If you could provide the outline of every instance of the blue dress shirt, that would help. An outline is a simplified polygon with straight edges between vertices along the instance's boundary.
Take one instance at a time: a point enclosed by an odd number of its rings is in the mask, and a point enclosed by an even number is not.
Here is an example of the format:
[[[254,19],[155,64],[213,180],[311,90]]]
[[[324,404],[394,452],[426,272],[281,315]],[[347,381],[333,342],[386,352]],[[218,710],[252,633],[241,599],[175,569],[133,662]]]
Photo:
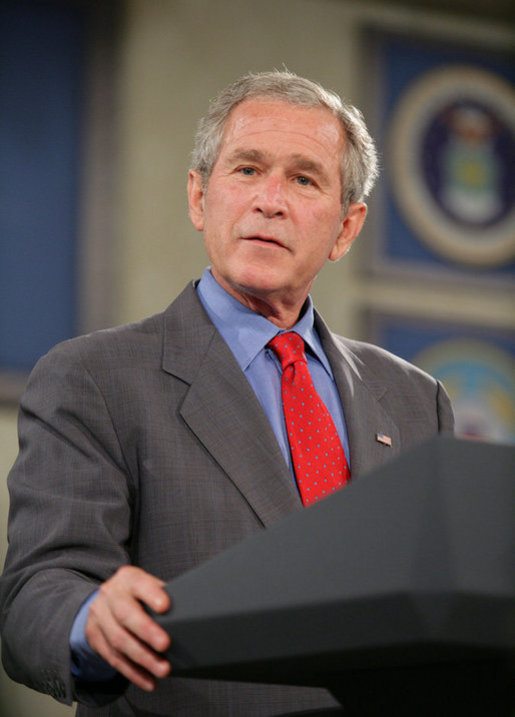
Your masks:
[[[207,268],[197,287],[198,296],[209,317],[226,342],[255,393],[271,425],[294,481],[294,475],[281,401],[281,387],[282,367],[273,350],[266,347],[268,343],[275,335],[283,332],[276,325],[238,301],[222,288]],[[342,406],[330,366],[314,327],[314,313],[312,301],[308,296],[301,318],[290,330],[299,334],[304,340],[309,371],[316,389],[329,411],[341,440],[347,460],[350,466],[348,438]],[[108,680],[115,676],[116,671],[90,648],[85,636],[85,628],[89,607],[97,592],[96,590],[81,606],[73,624],[70,639],[72,655],[72,672],[76,677],[86,680]]]
[[[294,475],[281,401],[281,384],[282,370],[281,365],[273,350],[266,347],[269,341],[276,335],[283,332],[273,323],[253,311],[226,292],[213,277],[210,270],[206,269],[197,287],[197,293],[207,314],[228,345],[259,400],[277,438],[290,472]],[[314,327],[314,313],[312,301],[308,296],[302,316],[290,330],[299,334],[305,343],[308,368],[316,389],[330,413],[343,446],[349,466],[350,462],[348,439],[342,406],[330,366]]]

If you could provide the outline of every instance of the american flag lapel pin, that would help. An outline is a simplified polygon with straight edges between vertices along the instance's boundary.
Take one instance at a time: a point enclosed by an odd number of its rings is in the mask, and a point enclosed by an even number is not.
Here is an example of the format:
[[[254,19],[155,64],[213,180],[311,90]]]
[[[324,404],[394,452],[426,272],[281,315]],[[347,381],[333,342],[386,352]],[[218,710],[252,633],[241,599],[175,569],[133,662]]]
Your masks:
[[[381,433],[376,433],[375,435],[376,441],[386,446],[391,447],[392,445],[392,441],[391,437],[385,434]]]

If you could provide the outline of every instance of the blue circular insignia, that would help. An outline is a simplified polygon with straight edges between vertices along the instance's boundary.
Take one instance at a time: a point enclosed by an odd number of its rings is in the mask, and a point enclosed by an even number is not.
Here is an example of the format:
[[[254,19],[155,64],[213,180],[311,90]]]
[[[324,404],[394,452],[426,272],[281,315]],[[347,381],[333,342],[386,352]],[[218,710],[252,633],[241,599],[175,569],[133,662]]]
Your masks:
[[[393,117],[388,143],[391,175],[396,200],[411,227],[436,252],[446,258],[466,264],[493,266],[509,262],[515,254],[515,95],[510,85],[494,73],[471,66],[442,67],[427,73],[409,87],[402,98]]]

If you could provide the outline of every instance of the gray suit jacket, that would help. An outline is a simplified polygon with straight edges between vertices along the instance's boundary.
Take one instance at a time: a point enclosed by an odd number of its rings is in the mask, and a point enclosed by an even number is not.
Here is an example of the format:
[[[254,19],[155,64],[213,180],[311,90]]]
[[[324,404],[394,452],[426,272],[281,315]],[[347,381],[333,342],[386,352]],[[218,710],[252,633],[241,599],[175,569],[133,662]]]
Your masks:
[[[57,346],[34,368],[20,407],[20,454],[10,474],[11,508],[9,527],[10,545],[0,591],[4,665],[12,678],[67,702],[78,698],[90,705],[106,705],[98,710],[81,704],[80,715],[269,715],[335,704],[325,690],[239,684],[171,678],[163,681],[151,696],[119,679],[106,685],[83,685],[71,678],[69,635],[74,616],[84,599],[122,564],[133,563],[167,581],[301,507],[299,496],[272,430],[255,395],[229,349],[205,313],[191,284],[165,312],[132,325],[87,335]],[[378,348],[333,336],[318,315],[315,322],[340,392],[349,434],[353,480],[410,446],[442,430],[452,430],[452,411],[443,387],[423,372]],[[391,449],[375,441],[377,431],[391,436]]]

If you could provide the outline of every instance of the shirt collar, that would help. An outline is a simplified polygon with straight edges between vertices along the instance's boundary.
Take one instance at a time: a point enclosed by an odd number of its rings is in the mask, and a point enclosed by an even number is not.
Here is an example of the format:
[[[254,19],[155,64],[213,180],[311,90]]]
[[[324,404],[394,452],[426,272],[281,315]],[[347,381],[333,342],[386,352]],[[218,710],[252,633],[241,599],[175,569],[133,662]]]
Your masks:
[[[209,267],[205,271],[197,287],[197,291],[201,302],[209,317],[232,351],[241,369],[245,371],[259,353],[276,334],[282,333],[277,326],[264,317],[256,313],[229,294],[213,277]],[[303,339],[311,354],[318,359],[332,379],[332,371],[321,345],[320,340],[314,326],[314,312],[313,303],[309,295],[302,316],[291,330],[297,332]]]

